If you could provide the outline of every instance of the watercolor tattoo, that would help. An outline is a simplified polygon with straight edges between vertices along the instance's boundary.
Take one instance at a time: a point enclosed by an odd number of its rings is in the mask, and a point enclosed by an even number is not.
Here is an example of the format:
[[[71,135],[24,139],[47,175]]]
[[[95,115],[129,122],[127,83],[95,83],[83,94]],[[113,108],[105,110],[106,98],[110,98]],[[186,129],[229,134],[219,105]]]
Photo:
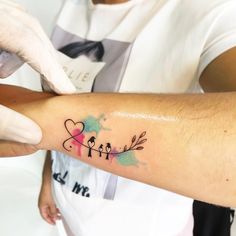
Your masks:
[[[88,159],[89,158],[93,158],[93,154],[97,154],[98,158],[103,158],[111,161],[116,160],[119,165],[126,166],[138,166],[140,163],[136,157],[136,152],[144,149],[143,144],[147,141],[146,136],[146,131],[142,132],[139,136],[134,135],[131,140],[130,144],[123,147],[121,151],[118,151],[119,148],[109,142],[96,144],[96,138],[101,131],[101,130],[105,130],[110,131],[111,129],[103,127],[100,120],[105,119],[103,114],[98,118],[91,116],[89,116],[85,119],[81,121],[76,122],[71,119],[67,119],[64,123],[65,128],[69,136],[62,144],[63,148],[70,153],[74,148],[78,156],[82,156],[81,152],[82,148],[86,149]],[[86,135],[90,135],[87,141],[85,141]],[[91,134],[92,132],[96,134],[95,136]]]

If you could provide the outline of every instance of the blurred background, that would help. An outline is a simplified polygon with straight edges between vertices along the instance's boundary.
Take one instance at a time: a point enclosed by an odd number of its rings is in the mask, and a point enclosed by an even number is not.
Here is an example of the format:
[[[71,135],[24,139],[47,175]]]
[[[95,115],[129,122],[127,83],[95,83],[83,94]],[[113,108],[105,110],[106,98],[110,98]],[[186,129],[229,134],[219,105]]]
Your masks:
[[[40,216],[37,205],[38,196],[41,183],[41,173],[45,155],[45,151],[40,151],[32,155],[15,158],[0,158],[0,236],[65,236],[61,223],[56,226],[51,226],[43,221]],[[52,0],[48,1],[44,0],[39,1],[27,0],[14,0],[17,2],[25,6],[31,14],[38,18],[44,29],[47,33],[50,36],[57,17],[64,2],[64,0]],[[16,73],[6,80],[1,80],[1,83],[13,84],[36,90],[41,90],[39,75],[34,72],[28,65],[23,65]],[[236,223],[234,223],[232,230],[232,236],[236,236]]]

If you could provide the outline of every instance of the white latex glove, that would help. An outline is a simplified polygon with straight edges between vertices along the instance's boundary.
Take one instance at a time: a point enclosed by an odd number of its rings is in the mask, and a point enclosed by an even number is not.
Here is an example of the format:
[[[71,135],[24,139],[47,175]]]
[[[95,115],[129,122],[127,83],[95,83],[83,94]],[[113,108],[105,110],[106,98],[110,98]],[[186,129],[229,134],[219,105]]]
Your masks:
[[[57,60],[56,51],[37,20],[30,15],[19,5],[13,2],[6,0],[0,0],[0,73],[0,78],[6,78],[25,62],[29,64],[34,69],[40,73],[46,81],[50,88],[57,93],[62,94],[76,93],[75,88],[68,78]]]
[[[3,140],[8,140],[13,141],[30,144],[37,144],[41,141],[42,135],[41,129],[38,125],[28,118],[4,106],[0,105],[0,139]]]
[[[55,50],[50,41],[44,32],[38,21],[26,12],[23,7],[13,2],[6,0],[0,0],[0,78],[4,78],[9,76],[25,62],[29,64],[34,69],[39,72],[52,90],[60,94],[65,94],[74,93],[76,90],[57,61]],[[30,144],[36,144],[40,142],[42,135],[40,127],[30,119],[4,106],[0,105],[0,140],[7,140],[20,142]]]

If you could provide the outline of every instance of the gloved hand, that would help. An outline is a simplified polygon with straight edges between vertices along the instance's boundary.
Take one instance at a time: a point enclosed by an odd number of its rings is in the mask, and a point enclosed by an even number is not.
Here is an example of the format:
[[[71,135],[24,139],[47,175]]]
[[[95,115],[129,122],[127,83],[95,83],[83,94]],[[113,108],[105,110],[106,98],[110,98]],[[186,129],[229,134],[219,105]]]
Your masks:
[[[6,0],[0,0],[0,78],[5,78],[11,74],[25,62],[29,64],[34,69],[39,72],[53,91],[60,94],[65,94],[74,93],[76,90],[57,61],[55,50],[37,20],[31,16],[19,5],[13,2]],[[41,131],[37,124],[25,117],[3,106],[0,106],[0,140],[11,140],[31,144],[36,144],[40,142],[41,138]]]
[[[56,58],[56,52],[50,41],[44,32],[38,21],[26,12],[22,7],[17,4],[7,0],[0,0],[0,50],[0,78],[4,78],[8,76],[12,73],[24,62],[28,63],[31,67],[40,73],[47,82],[51,89],[59,94],[74,93],[76,90],[66,75]]]
[[[3,140],[9,140],[23,143],[34,144],[38,144],[40,141],[42,137],[42,133],[40,128],[38,125],[28,118],[4,106],[0,105],[0,139]]]

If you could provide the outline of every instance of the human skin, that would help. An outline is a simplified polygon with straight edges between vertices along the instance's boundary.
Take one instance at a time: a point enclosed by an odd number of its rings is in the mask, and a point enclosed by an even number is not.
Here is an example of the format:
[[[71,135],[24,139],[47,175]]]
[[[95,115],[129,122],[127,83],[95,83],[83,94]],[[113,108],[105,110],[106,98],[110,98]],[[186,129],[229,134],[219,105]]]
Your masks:
[[[236,49],[234,47],[228,51],[224,53],[214,60],[204,71],[200,78],[200,82],[203,88],[207,92],[227,92],[231,91],[231,92],[236,90],[236,79],[235,81],[236,74],[234,62],[236,58]],[[50,177],[51,167],[47,168],[50,163],[46,161],[45,165],[45,169],[48,171],[47,175],[44,175],[44,182],[50,182]],[[43,184],[41,188],[50,193],[50,188],[47,184]],[[219,204],[227,206],[232,206],[232,204],[227,204],[220,202]],[[209,133],[202,139],[207,141]],[[227,131],[228,130],[224,130],[224,136],[228,136]],[[217,105],[214,107],[210,107],[211,111],[216,109]],[[223,114],[228,110],[224,109],[220,111]],[[217,128],[219,124],[218,121],[215,121],[215,125]],[[227,158],[223,162],[223,167],[227,162]],[[211,202],[211,200],[204,198],[203,200]],[[235,168],[235,164],[233,164],[231,168]],[[196,169],[196,171],[193,170],[194,173],[199,173]],[[207,146],[214,149],[214,146]],[[222,154],[222,157],[225,158],[225,154]],[[218,96],[218,94],[213,94],[213,96]],[[210,134],[213,130],[208,130]],[[229,179],[225,179],[228,184]],[[226,194],[223,198],[230,195]],[[202,157],[203,158],[205,157],[203,152]],[[185,104],[181,104],[183,108]],[[202,129],[198,131],[202,133]],[[221,94],[222,96],[227,95],[225,94]],[[235,197],[235,190],[233,194]],[[209,119],[205,119],[206,122]],[[211,197],[211,194],[207,195]],[[190,130],[191,133],[192,126]],[[187,132],[189,130],[185,129]],[[189,159],[190,157],[192,155],[189,155]],[[203,186],[208,186],[204,184]],[[214,195],[216,193],[213,193],[213,197]],[[195,195],[196,199],[198,197]],[[230,143],[227,144],[230,146]],[[53,206],[50,208],[53,209]],[[207,128],[207,122],[206,125]],[[198,149],[198,147],[195,148]]]
[[[0,102],[34,119],[43,128],[43,140],[39,145],[29,146],[6,142],[0,142],[0,156],[26,154],[41,149],[54,149],[75,157],[100,168],[129,178],[134,179],[198,199],[216,204],[235,207],[236,203],[235,152],[234,136],[235,132],[235,93],[219,93],[199,95],[144,95],[90,94],[71,96],[51,97],[54,95],[37,93],[21,89],[1,86],[0,94],[4,94],[4,98],[0,98]],[[64,125],[65,120],[70,119],[77,121],[83,120],[87,115],[99,116],[104,113],[112,133],[103,132],[99,137],[100,142],[111,142],[110,137],[112,136],[114,142],[123,145],[124,140],[129,141],[135,135],[146,130],[148,139],[143,149],[138,152],[137,157],[146,165],[139,167],[135,166],[123,167],[103,160],[79,158],[75,153],[68,153],[61,144],[69,137]],[[236,91],[236,71],[235,67],[236,53],[235,47],[212,62],[201,76],[200,82],[205,91]],[[137,114],[142,116],[135,116]]]
[[[54,225],[56,224],[56,220],[60,219],[60,212],[55,203],[52,195],[51,188],[51,168],[52,162],[50,157],[50,153],[48,150],[44,165],[42,179],[42,183],[40,192],[38,200],[38,205],[40,213],[43,219],[49,223],[49,224]]]
[[[103,4],[117,4],[126,2],[129,0],[93,0],[93,3],[96,4],[102,3]]]
[[[207,91],[225,91],[225,93],[219,93],[188,95],[182,95],[106,94],[87,94],[56,97],[52,94],[35,92],[21,88],[0,86],[0,93],[5,95],[0,99],[0,103],[7,106],[28,116],[37,122],[43,130],[43,140],[38,146],[30,146],[4,142],[0,142],[0,156],[27,154],[39,149],[58,150],[97,167],[125,177],[133,179],[176,192],[200,200],[226,206],[236,206],[236,148],[234,137],[236,130],[235,120],[236,115],[235,98],[236,94],[232,91],[236,91],[236,72],[234,64],[236,56],[236,49],[233,48],[214,60],[203,73],[200,79],[203,88]],[[110,142],[122,145],[130,140],[136,134],[146,131],[147,142],[143,144],[144,149],[137,152],[137,158],[146,165],[125,167],[114,162],[110,163],[103,159],[78,157],[77,153],[68,152],[64,149],[62,144],[69,136],[65,129],[64,123],[68,118],[79,122],[89,115],[98,116],[104,113],[107,119],[106,124],[112,131],[102,131],[99,135],[99,141],[103,143]]]
[[[1,85],[0,90],[1,95],[4,91],[5,97],[0,99],[1,103],[29,117],[39,124],[43,131],[43,138],[41,144],[32,147],[36,150],[40,149],[53,150],[63,152],[87,163],[115,174],[146,183],[197,199],[225,206],[236,206],[236,147],[234,137],[236,130],[235,118],[236,110],[234,103],[236,93],[226,93],[198,95],[155,95],[133,94],[86,94],[54,97],[50,94],[32,92],[21,88]],[[121,147],[130,142],[134,135],[138,135],[145,131],[147,140],[143,145],[143,150],[136,151],[135,155],[140,163],[136,165],[124,166],[115,161],[108,161],[94,154],[92,158],[88,158],[86,148],[79,157],[76,150],[68,151],[63,147],[63,143],[69,136],[63,123],[68,119],[72,119],[77,122],[90,115],[97,117],[102,113],[107,118],[103,125],[111,129],[100,132],[96,140],[100,143],[113,143]],[[4,157],[4,150],[8,150],[4,141],[0,146],[0,155]]]
[[[208,92],[216,92],[231,91],[235,91],[236,87],[235,84],[235,71],[233,62],[235,61],[235,49],[232,49],[220,56],[210,64],[201,76],[200,81],[203,89]],[[41,193],[39,199],[39,207],[42,217],[49,223],[57,218],[56,209],[56,205],[51,203],[51,196],[47,199],[44,194]],[[48,156],[45,163],[44,170],[42,187],[41,188],[42,192],[51,193],[51,185],[46,184],[51,182],[51,168],[50,157]],[[126,1],[119,1],[110,0],[112,1],[107,0],[107,1],[94,0],[94,4],[101,3],[112,4],[124,2]],[[45,200],[44,205],[41,200],[41,199]],[[45,209],[45,205],[47,206]]]

